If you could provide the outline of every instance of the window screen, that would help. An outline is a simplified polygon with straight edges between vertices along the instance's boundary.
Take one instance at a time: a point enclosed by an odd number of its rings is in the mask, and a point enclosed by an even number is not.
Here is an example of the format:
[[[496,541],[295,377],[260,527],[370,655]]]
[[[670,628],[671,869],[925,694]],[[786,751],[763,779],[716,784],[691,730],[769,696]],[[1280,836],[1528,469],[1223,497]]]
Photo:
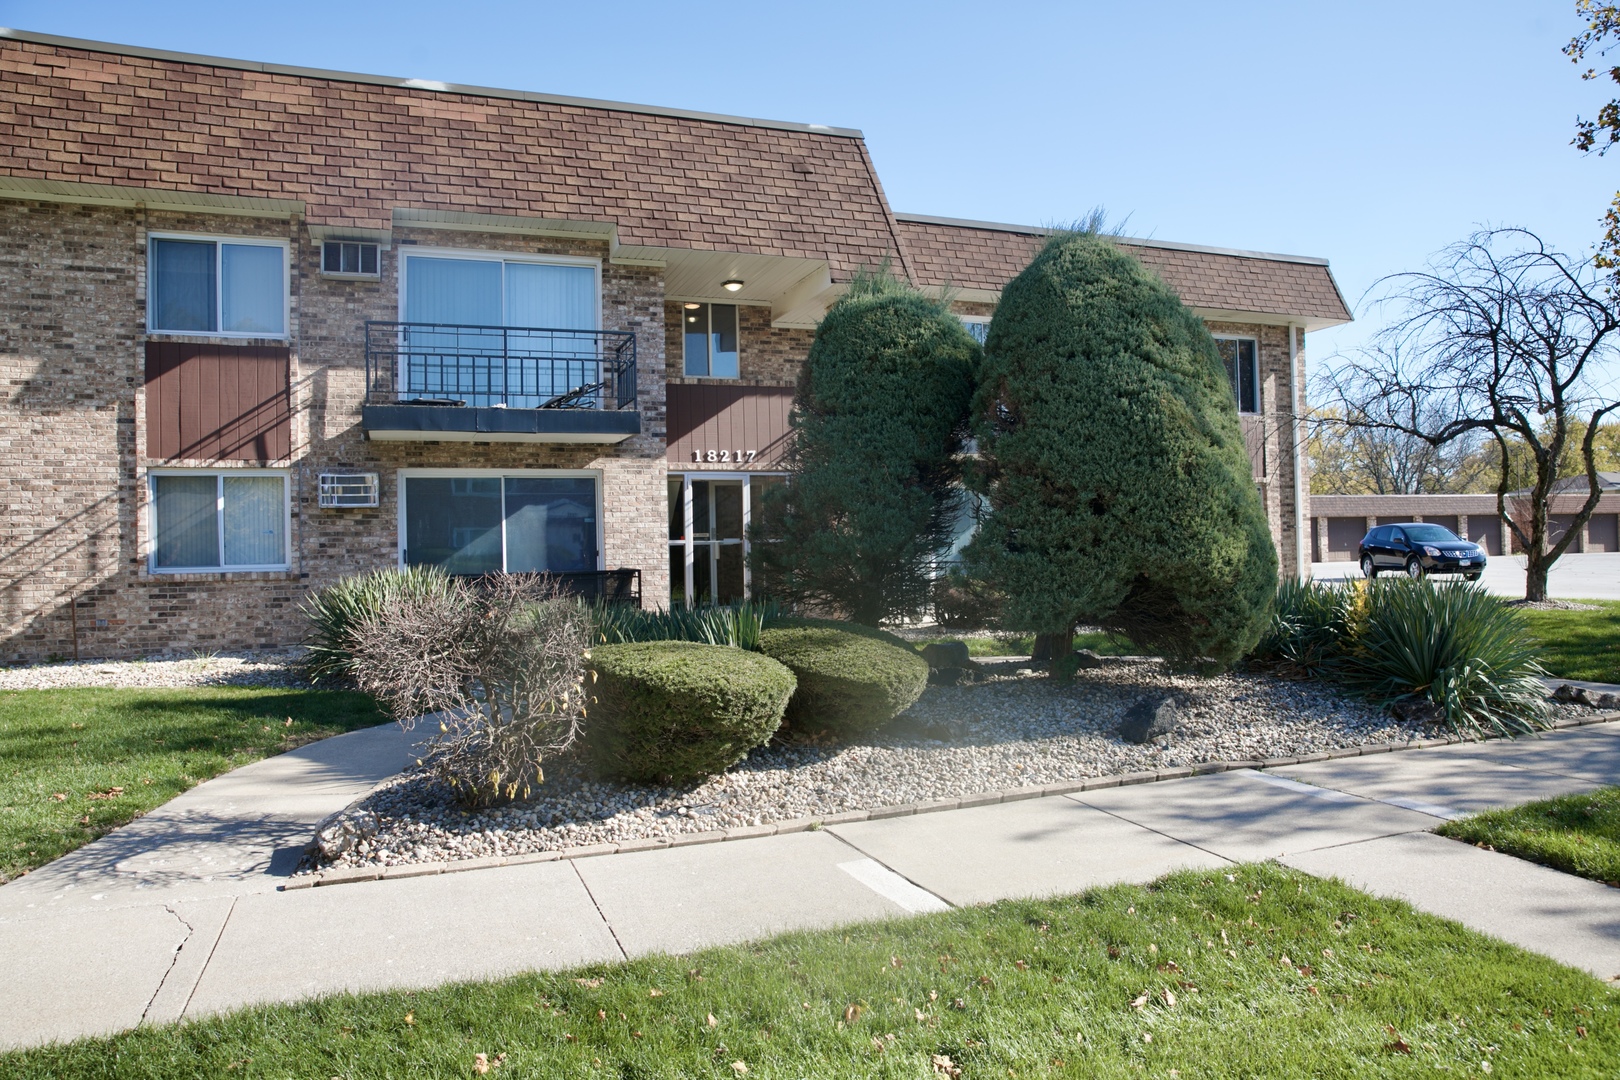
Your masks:
[[[1236,402],[1238,411],[1242,413],[1257,413],[1261,411],[1257,354],[1257,341],[1249,338],[1220,338],[1216,341]]]
[[[224,241],[156,238],[151,243],[149,265],[149,328],[152,332],[241,334],[280,337],[286,333],[286,288],[285,251],[280,245],[236,243]]]
[[[281,475],[216,473],[152,475],[153,514],[153,569],[158,570],[216,570],[278,568],[287,564],[287,513],[286,478]]]

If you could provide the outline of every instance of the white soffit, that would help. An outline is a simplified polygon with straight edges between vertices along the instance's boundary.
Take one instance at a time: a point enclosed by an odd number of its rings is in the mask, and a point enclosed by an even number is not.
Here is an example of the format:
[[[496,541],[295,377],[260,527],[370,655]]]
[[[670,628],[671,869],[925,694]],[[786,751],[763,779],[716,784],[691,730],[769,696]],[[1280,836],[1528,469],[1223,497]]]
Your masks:
[[[130,186],[95,184],[6,176],[0,176],[0,198],[33,199],[45,201],[166,210],[181,212],[204,211],[240,216],[284,218],[304,211],[303,201],[217,194],[169,191]]]
[[[672,300],[704,300],[718,302],[765,304],[776,307],[791,290],[807,277],[826,268],[825,262],[819,260],[708,250],[623,247],[613,260],[617,263],[627,257],[658,258],[665,267],[665,295]],[[721,286],[725,280],[740,280],[745,284],[737,292],[728,292]]]

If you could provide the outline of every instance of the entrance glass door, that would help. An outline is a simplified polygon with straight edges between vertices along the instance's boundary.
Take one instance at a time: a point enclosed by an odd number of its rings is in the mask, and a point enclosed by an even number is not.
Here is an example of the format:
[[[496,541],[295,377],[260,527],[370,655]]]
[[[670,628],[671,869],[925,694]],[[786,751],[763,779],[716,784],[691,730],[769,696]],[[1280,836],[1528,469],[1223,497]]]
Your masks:
[[[685,499],[687,483],[674,477],[669,482],[670,508],[671,601],[677,606],[735,603],[746,598],[744,481],[693,479],[689,482],[689,502]]]

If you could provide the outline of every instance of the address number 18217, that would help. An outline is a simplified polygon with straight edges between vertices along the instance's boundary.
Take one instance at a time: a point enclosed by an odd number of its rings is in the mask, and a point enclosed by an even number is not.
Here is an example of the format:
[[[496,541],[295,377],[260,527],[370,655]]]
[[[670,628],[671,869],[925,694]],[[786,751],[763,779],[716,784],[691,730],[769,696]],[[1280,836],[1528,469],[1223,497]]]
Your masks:
[[[692,450],[692,459],[693,463],[751,463],[755,461],[757,454],[756,450],[717,450],[711,449],[706,451],[700,450]]]

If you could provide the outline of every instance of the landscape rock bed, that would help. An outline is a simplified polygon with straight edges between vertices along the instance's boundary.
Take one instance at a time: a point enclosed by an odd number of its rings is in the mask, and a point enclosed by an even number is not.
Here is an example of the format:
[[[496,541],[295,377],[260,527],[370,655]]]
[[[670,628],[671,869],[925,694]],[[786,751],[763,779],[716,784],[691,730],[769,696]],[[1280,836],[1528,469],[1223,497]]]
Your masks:
[[[533,800],[478,812],[464,813],[430,777],[413,770],[386,781],[347,813],[374,815],[377,832],[325,866],[374,867],[516,855],[735,828],[1029,786],[1220,761],[1296,756],[1371,743],[1402,743],[1436,734],[1418,724],[1396,720],[1321,683],[1237,673],[1211,677],[1171,674],[1158,659],[1119,659],[1080,673],[1067,688],[1018,663],[995,664],[984,683],[930,687],[916,705],[875,736],[853,743],[785,742],[759,749],[730,771],[683,790],[595,781],[577,761],[557,762]],[[1181,727],[1168,746],[1128,744],[1114,733],[1126,710],[1144,697],[1174,697]]]
[[[165,656],[137,660],[69,662],[0,669],[0,691],[101,687],[106,688],[179,688],[195,686],[240,686],[282,688],[309,688],[299,663],[304,651],[300,648],[246,652],[226,652],[179,657]]]

